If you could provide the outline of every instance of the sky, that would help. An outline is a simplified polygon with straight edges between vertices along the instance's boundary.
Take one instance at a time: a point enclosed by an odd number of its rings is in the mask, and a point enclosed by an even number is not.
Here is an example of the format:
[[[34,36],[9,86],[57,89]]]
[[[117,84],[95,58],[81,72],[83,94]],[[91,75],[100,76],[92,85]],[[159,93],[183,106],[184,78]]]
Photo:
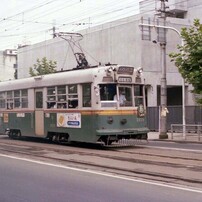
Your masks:
[[[11,49],[16,48],[20,45],[29,45],[44,41],[52,38],[53,28],[55,26],[57,32],[76,32],[76,31],[92,27],[126,17],[139,13],[139,0],[33,0],[1,0],[0,15],[0,50]]]

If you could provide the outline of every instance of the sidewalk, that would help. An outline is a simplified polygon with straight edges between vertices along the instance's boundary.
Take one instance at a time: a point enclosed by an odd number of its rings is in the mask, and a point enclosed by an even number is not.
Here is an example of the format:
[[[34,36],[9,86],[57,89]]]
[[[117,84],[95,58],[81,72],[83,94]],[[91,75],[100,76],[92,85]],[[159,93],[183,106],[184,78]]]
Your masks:
[[[188,133],[186,134],[186,138],[184,138],[182,133],[173,133],[173,139],[171,134],[170,132],[166,133],[168,134],[168,139],[159,139],[159,132],[149,132],[148,135],[148,140],[154,140],[163,141],[184,142],[191,142],[198,143],[202,144],[202,133],[200,136],[200,141],[199,138],[198,134],[194,133]]]

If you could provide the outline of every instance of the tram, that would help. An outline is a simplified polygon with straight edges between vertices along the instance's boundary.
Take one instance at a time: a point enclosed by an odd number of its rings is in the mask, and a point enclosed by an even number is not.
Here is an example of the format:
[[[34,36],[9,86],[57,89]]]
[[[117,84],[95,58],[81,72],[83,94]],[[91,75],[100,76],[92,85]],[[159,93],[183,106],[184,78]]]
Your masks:
[[[50,74],[15,80],[0,82],[0,132],[8,134],[10,138],[29,137],[45,138],[52,141],[61,142],[79,142],[98,143],[108,145],[123,139],[147,140],[148,129],[146,124],[145,89],[144,82],[141,75],[141,69],[130,66],[107,64],[109,65],[81,68],[76,68],[71,70]]]

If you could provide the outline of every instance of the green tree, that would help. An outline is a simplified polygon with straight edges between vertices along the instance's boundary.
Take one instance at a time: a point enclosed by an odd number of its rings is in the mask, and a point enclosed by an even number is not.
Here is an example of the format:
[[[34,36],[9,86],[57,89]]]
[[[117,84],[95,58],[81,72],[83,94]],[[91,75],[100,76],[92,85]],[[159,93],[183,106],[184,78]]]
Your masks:
[[[194,88],[193,93],[200,95],[199,97],[201,97],[196,101],[201,104],[202,104],[202,97],[201,99],[202,93],[202,24],[201,24],[199,19],[194,19],[194,23],[191,27],[187,28],[185,27],[181,29],[181,36],[184,41],[184,46],[180,45],[177,45],[178,53],[172,53],[168,55],[172,58],[171,61],[174,61],[176,66],[178,67],[179,71],[187,83],[192,84]]]
[[[58,62],[50,60],[48,61],[46,57],[44,57],[40,60],[41,59],[37,59],[37,63],[33,65],[34,66],[29,68],[29,72],[30,76],[35,76],[48,74],[57,72],[56,71],[57,63]]]

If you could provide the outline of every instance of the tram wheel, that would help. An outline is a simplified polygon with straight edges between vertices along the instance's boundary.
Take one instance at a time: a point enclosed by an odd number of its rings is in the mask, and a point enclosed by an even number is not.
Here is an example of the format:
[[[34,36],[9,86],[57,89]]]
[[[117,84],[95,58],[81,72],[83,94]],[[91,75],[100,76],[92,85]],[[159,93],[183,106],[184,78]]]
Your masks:
[[[111,145],[113,141],[108,139],[104,139],[103,141],[105,145]]]
[[[14,130],[10,130],[8,136],[10,137],[8,138],[16,139],[21,137],[21,133],[20,130],[18,130],[12,129]]]

